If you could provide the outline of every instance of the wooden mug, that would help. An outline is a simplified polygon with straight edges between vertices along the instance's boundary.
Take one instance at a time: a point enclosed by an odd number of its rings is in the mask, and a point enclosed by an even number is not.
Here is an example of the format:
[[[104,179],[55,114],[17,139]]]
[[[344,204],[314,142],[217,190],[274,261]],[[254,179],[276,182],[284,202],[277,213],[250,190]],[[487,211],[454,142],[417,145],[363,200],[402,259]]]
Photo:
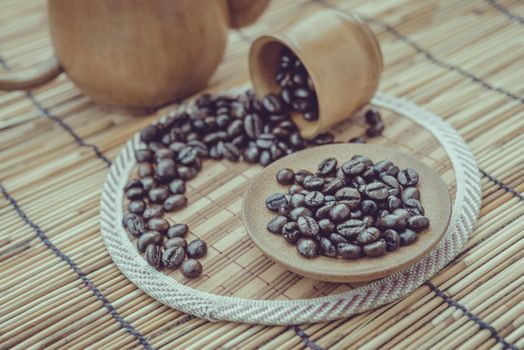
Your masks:
[[[267,7],[269,0],[48,0],[49,27],[56,56],[37,67],[17,72],[6,72],[0,75],[0,90],[29,89],[55,78],[63,69],[75,84],[94,100],[102,104],[134,111],[145,111],[157,108],[179,98],[187,96],[203,88],[221,60],[226,44],[228,27],[237,28],[252,23]]]
[[[249,65],[251,78],[257,97],[261,98],[268,93],[278,93],[281,89],[274,79],[279,68],[279,61],[282,49],[286,46],[300,59],[307,71],[314,85],[318,101],[319,117],[317,121],[306,121],[301,114],[293,113],[292,117],[304,137],[311,138],[333,125],[350,117],[370,101],[378,87],[383,65],[382,55],[379,44],[369,27],[359,17],[332,10],[322,10],[292,22],[282,30],[270,35],[262,35],[253,42],[250,50]]]

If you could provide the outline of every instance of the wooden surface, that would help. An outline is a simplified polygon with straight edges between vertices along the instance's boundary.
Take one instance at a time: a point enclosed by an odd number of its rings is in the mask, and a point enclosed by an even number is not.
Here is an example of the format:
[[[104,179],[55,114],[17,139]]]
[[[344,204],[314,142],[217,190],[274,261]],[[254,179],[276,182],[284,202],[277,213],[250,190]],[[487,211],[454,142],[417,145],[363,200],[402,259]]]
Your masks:
[[[244,195],[242,211],[242,219],[247,232],[258,248],[286,269],[316,280],[332,282],[360,282],[369,281],[389,275],[415,263],[428,253],[442,238],[448,226],[451,216],[451,199],[446,185],[435,171],[415,158],[391,148],[386,148],[377,145],[337,144],[299,152],[284,158],[267,167],[254,178]],[[267,223],[277,215],[265,208],[265,200],[270,194],[280,192],[287,193],[289,186],[279,185],[275,178],[277,171],[284,168],[289,168],[296,171],[303,169],[316,173],[318,164],[328,157],[337,158],[339,166],[350,160],[353,155],[365,155],[375,163],[385,159],[390,160],[402,169],[413,168],[419,173],[420,180],[417,186],[421,195],[420,200],[431,223],[430,228],[420,233],[416,242],[377,258],[362,257],[356,260],[337,259],[320,256],[314,259],[306,259],[298,253],[295,246],[287,243],[282,236],[275,235],[267,231]]]
[[[266,14],[251,27],[231,32],[224,59],[209,84],[209,91],[218,91],[245,83],[248,79],[247,60],[248,46],[255,35],[278,27],[288,20],[331,5],[365,15],[384,52],[384,71],[379,89],[412,101],[445,118],[466,139],[476,157],[482,174],[483,205],[479,222],[462,254],[432,279],[403,300],[348,319],[293,327],[267,327],[198,320],[159,304],[131,284],[112,263],[100,236],[98,217],[99,195],[110,162],[131,135],[158,117],[132,118],[103,110],[88,99],[64,76],[31,92],[0,93],[0,176],[1,180],[0,219],[0,348],[120,348],[247,349],[357,348],[440,349],[501,349],[505,344],[524,348],[524,286],[522,253],[524,246],[524,60],[524,3],[520,0],[455,1],[405,1],[331,0],[327,2],[279,0],[272,2]],[[316,283],[280,269],[269,261],[251,244],[241,227],[240,212],[241,198],[250,180],[262,168],[225,162],[205,164],[204,171],[190,184],[189,205],[184,218],[196,235],[210,240],[210,256],[205,260],[206,276],[189,284],[204,291],[255,298],[308,298],[353,288],[348,284]],[[0,56],[3,69],[26,67],[51,55],[44,0],[3,0],[0,5]],[[442,149],[427,133],[396,114],[384,110],[385,134],[371,142],[397,148],[420,158],[439,173],[453,192],[453,174]],[[336,128],[337,139],[344,140],[364,133],[365,123],[357,118]]]

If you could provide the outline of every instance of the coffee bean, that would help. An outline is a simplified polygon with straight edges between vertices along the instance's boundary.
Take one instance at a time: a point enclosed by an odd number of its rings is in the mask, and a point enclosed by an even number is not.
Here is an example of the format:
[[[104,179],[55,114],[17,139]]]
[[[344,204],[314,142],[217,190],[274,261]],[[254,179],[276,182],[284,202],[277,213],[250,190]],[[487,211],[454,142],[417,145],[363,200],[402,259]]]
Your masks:
[[[364,223],[365,227],[370,227],[374,225],[375,221],[374,217],[370,215],[367,215],[363,217],[362,220]]]
[[[320,219],[318,222],[319,228],[321,233],[325,235],[332,233],[336,230],[336,225],[327,218],[323,218],[325,219]]]
[[[267,208],[273,211],[278,211],[279,208],[283,205],[287,204],[288,202],[287,198],[286,198],[285,194],[281,193],[274,193],[267,197],[267,198],[265,203]]]
[[[317,209],[314,216],[316,220],[320,220],[328,217],[330,211],[334,205],[335,204],[326,204],[321,207]]]
[[[341,179],[337,177],[326,183],[325,184],[323,188],[323,192],[326,194],[335,194],[337,191],[345,186],[345,182]]]
[[[291,185],[288,192],[290,195],[299,194],[304,190],[303,187],[297,184],[292,184],[294,185]]]
[[[361,174],[364,170],[366,166],[365,163],[357,159],[355,160],[351,160],[347,162],[342,165],[342,170],[346,175],[351,176],[355,176]]]
[[[388,214],[378,219],[378,226],[382,228],[389,228],[402,229],[406,227],[407,223],[407,221],[405,217],[393,214]]]
[[[379,111],[373,108],[372,108],[368,110],[365,115],[365,119],[366,123],[371,124],[375,124],[382,121],[381,115],[380,115]]]
[[[425,213],[424,209],[419,201],[415,199],[407,199],[404,203],[404,209],[406,209],[411,216],[418,215],[425,215]]]
[[[244,150],[243,155],[243,160],[248,163],[257,163],[259,159],[260,154],[259,150],[256,146],[254,147],[248,147]]]
[[[345,187],[338,190],[335,194],[336,200],[342,202],[348,205],[350,209],[352,209],[357,208],[360,203],[361,197],[361,195],[358,190],[355,189],[350,187]]]
[[[303,118],[307,121],[313,121],[318,120],[319,116],[318,111],[314,110],[313,111],[309,110],[311,111],[305,111],[303,115]],[[330,143],[329,141],[328,143]]]
[[[337,233],[330,233],[328,237],[330,241],[331,241],[335,244],[342,243],[348,243],[348,241],[341,235]]]
[[[167,235],[169,238],[180,237],[185,237],[188,231],[188,226],[185,224],[176,224],[172,226],[167,230]]]
[[[143,218],[133,214],[134,215],[128,218],[126,227],[129,233],[135,237],[139,237],[141,235],[146,231],[145,228],[145,224]]]
[[[282,234],[282,231],[284,226],[288,221],[288,219],[284,216],[278,216],[274,218],[267,224],[267,230],[272,233],[277,234]]]
[[[396,209],[391,213],[395,215],[404,217],[405,221],[406,220],[410,217],[409,211],[403,208],[400,208]]]
[[[205,242],[203,240],[197,239],[189,243],[186,249],[187,254],[189,258],[198,259],[204,257],[207,253],[207,246]]]
[[[311,175],[305,178],[303,182],[303,186],[305,189],[312,190],[320,190],[324,186],[325,180],[322,178]]]
[[[349,206],[345,204],[341,203],[334,205],[329,212],[329,217],[333,222],[338,223],[345,221],[350,217],[351,212]]]
[[[262,132],[263,124],[261,119],[259,115],[257,114],[248,114],[244,119],[244,129],[247,135],[252,139],[256,139]]]
[[[400,208],[402,204],[402,202],[398,197],[390,195],[387,200],[388,204],[388,209],[392,211],[393,210]]]
[[[324,202],[324,196],[321,192],[317,191],[312,191],[305,196],[305,198],[304,202],[307,207],[312,208],[317,208],[321,206]]]
[[[328,176],[332,176],[335,174],[337,167],[337,159],[333,158],[328,158],[324,160],[323,160],[318,167],[318,173],[319,175],[324,177]]]
[[[202,272],[203,268],[201,263],[198,260],[194,259],[190,259],[183,261],[180,268],[182,273],[185,277],[192,278],[198,277]]]
[[[180,237],[175,237],[168,239],[164,240],[164,248],[167,249],[173,247],[180,247],[184,249],[187,247],[187,242],[184,238]]]
[[[387,187],[384,183],[378,182],[374,182],[372,183],[367,185],[365,191],[366,195],[370,198],[376,200],[382,200],[386,199],[389,195],[389,193]]]
[[[298,228],[301,233],[305,236],[310,237],[314,237],[318,235],[320,231],[320,228],[318,224],[315,219],[310,216],[300,216],[297,220]]]
[[[234,144],[230,143],[224,143],[224,147],[223,154],[225,158],[231,161],[235,162],[239,160],[240,156],[240,151]]]
[[[169,183],[169,191],[173,194],[184,194],[186,190],[185,182],[181,179],[175,179]]]
[[[150,125],[142,129],[140,133],[140,137],[141,141],[147,144],[160,138],[160,131],[157,127],[156,125]]]
[[[300,254],[306,258],[314,258],[318,256],[318,245],[316,241],[312,239],[308,238],[300,238],[297,242],[297,250]]]
[[[346,259],[355,259],[360,257],[362,253],[362,248],[358,245],[350,243],[337,243],[337,254],[343,258]]]
[[[139,215],[141,215],[144,211],[146,207],[146,205],[144,201],[140,200],[134,200],[130,202],[129,201],[128,208],[129,212]]]
[[[305,170],[298,170],[295,174],[295,182],[301,185],[303,185],[304,182],[306,178],[314,175],[312,172]]]
[[[298,218],[305,216],[311,216],[312,214],[311,210],[305,207],[299,207],[292,209],[289,214],[289,218],[294,221],[298,221]]]
[[[355,240],[360,232],[364,231],[366,228],[365,222],[360,220],[354,219],[350,219],[336,226],[336,231],[345,238],[351,240]]]
[[[416,231],[422,231],[428,228],[430,224],[429,220],[426,216],[417,215],[415,216],[409,217],[407,220],[407,226],[411,229],[415,230]]]
[[[141,178],[143,178],[147,176],[152,176],[154,173],[154,169],[152,165],[148,163],[139,163],[137,167],[137,175]]]
[[[137,241],[137,247],[139,251],[144,252],[145,252],[146,248],[151,244],[158,245],[162,244],[162,236],[160,232],[153,230],[146,232],[139,237]]]
[[[162,266],[162,251],[160,247],[154,244],[149,244],[145,250],[145,256],[146,260],[149,264],[150,265],[156,268],[161,268]]]
[[[164,201],[168,198],[170,194],[168,189],[164,187],[157,187],[152,189],[151,189],[148,194],[148,198],[152,203],[163,204]]]
[[[389,168],[393,166],[393,163],[389,160],[381,160],[374,165],[375,172],[378,173],[382,173],[386,172]]]
[[[304,206],[305,204],[305,196],[301,194],[297,193],[293,194],[292,193],[290,200],[290,204],[291,208],[295,208]]]
[[[397,177],[400,170],[397,166],[394,165],[387,169],[386,174]]]
[[[364,245],[377,241],[380,237],[380,232],[377,228],[373,227],[369,227],[359,233],[356,239],[359,244]]]
[[[294,173],[291,169],[287,168],[285,168],[278,171],[276,177],[278,182],[282,185],[288,185],[293,183],[294,181]]]
[[[298,224],[296,222],[292,221],[287,223],[283,226],[282,233],[286,241],[291,244],[295,244],[300,237],[300,232],[298,228]]]
[[[175,155],[174,151],[168,148],[164,148],[157,150],[155,153],[155,157],[158,163],[159,161],[166,159],[170,159],[174,157]]]
[[[310,141],[311,144],[316,145],[323,145],[330,144],[334,142],[334,136],[333,134],[329,132],[325,132],[325,133],[318,134],[315,138]]]
[[[129,212],[125,214],[122,219],[122,226],[126,228],[128,223],[132,218],[137,217],[139,216],[137,215]]]
[[[349,219],[361,219],[365,216],[364,215],[362,211],[357,209],[358,210],[355,210],[351,211]]]
[[[133,179],[129,181],[128,182],[124,187],[122,191],[127,192],[131,189],[136,188],[143,189],[143,185],[140,179]]]
[[[175,269],[179,267],[182,263],[184,259],[185,255],[185,253],[184,248],[175,246],[166,249],[162,255],[162,265],[171,269]]]
[[[269,94],[264,97],[263,101],[263,105],[266,110],[270,113],[278,113],[280,112],[282,108],[282,104],[280,100],[279,96],[278,96],[274,94]]]
[[[163,214],[163,207],[157,204],[151,204],[151,205],[147,207],[143,213],[143,218],[146,220],[148,220],[154,217],[161,217]]]
[[[378,241],[364,245],[363,247],[363,251],[366,256],[371,257],[377,257],[381,256],[385,254],[387,249],[386,243],[384,239],[383,239],[378,240]]]
[[[260,152],[259,162],[262,166],[266,166],[270,164],[273,160],[272,159],[271,154],[268,150],[264,150]]]
[[[164,234],[168,231],[169,227],[169,223],[166,219],[159,217],[154,217],[149,220],[147,224],[147,227],[151,230],[159,231],[160,233]]]
[[[168,181],[173,179],[177,174],[177,171],[175,163],[172,159],[162,159],[157,165],[157,166],[155,170],[155,175],[160,179],[164,181]]]
[[[313,105],[312,101],[309,98],[294,98],[291,104],[292,108],[295,110],[299,112],[305,112],[309,110]],[[296,97],[295,91],[293,94]]]
[[[144,191],[142,187],[135,187],[128,189],[126,192],[126,197],[131,200],[136,200],[141,199],[144,195]]]
[[[375,137],[382,134],[382,133],[385,128],[385,124],[383,122],[379,122],[371,125],[367,128],[366,133],[369,137]]]
[[[401,198],[403,202],[406,202],[406,200],[411,199],[419,200],[420,198],[420,193],[418,189],[414,187],[407,187],[403,189],[401,193]]]
[[[365,138],[361,137],[355,137],[350,139],[349,138],[348,143],[350,143],[365,144],[366,142]]]
[[[195,148],[191,147],[184,147],[179,153],[177,158],[179,162],[185,165],[193,165],[196,160],[198,156],[198,152]]]
[[[187,198],[184,196],[180,194],[173,194],[175,195],[170,195],[164,202],[164,207],[165,211],[169,212],[181,209],[183,207],[187,204]]]
[[[399,172],[397,176],[398,180],[402,186],[406,187],[410,186],[414,186],[418,183],[419,179],[419,175],[418,174],[415,170],[411,168],[409,168],[399,171]]]
[[[404,229],[406,230],[399,232],[400,244],[402,246],[410,245],[411,244],[417,240],[418,236],[416,232],[412,230],[408,229]]]
[[[153,160],[153,152],[147,149],[142,149],[140,150],[136,150],[135,153],[135,157],[136,161],[140,163],[147,162],[152,162]]]
[[[193,167],[183,166],[183,165],[177,167],[178,176],[184,181],[187,181],[192,179],[196,177],[198,173],[197,169]]]
[[[148,176],[141,178],[141,182],[143,186],[144,191],[148,191],[155,187],[156,183],[153,177],[149,176]]]
[[[390,188],[393,188],[400,189],[400,185],[398,181],[395,177],[392,176],[387,174],[385,174],[381,176],[381,181],[385,184]]]
[[[328,239],[324,237],[323,236],[320,240],[320,253],[325,256],[329,257],[333,257],[333,258],[337,256],[337,250],[335,245]]]
[[[377,203],[372,200],[366,199],[368,200],[364,200],[361,202],[361,206],[363,214],[367,215],[368,214],[372,215],[376,213],[378,209]]]
[[[398,234],[395,230],[389,229],[385,230],[383,234],[385,242],[386,242],[386,250],[389,251],[393,251],[397,249],[399,247],[400,243],[400,239]]]

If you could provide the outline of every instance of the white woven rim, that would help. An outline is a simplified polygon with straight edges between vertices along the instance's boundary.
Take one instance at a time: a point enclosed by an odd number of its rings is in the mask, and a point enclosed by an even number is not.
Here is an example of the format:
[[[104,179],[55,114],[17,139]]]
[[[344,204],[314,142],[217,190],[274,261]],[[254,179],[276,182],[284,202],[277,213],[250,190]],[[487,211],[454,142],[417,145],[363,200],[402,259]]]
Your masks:
[[[449,227],[443,240],[422,260],[402,271],[360,287],[338,294],[318,298],[293,300],[289,301],[255,300],[215,295],[188,287],[148,265],[129,238],[121,223],[123,214],[123,188],[135,163],[133,152],[140,144],[138,134],[128,141],[116,160],[111,167],[102,191],[100,213],[102,234],[110,255],[118,267],[132,282],[149,295],[164,304],[186,313],[213,321],[221,320],[248,323],[275,325],[285,325],[325,321],[350,316],[385,304],[406,296],[440,270],[458,254],[466,242],[479,215],[481,196],[480,175],[473,156],[464,141],[452,127],[438,117],[408,101],[402,100],[379,92],[371,101],[374,105],[392,110],[416,122],[433,134],[445,149],[454,167],[456,179],[456,197]],[[188,102],[179,108],[191,108],[193,102]],[[237,94],[239,90],[229,92],[233,95]]]

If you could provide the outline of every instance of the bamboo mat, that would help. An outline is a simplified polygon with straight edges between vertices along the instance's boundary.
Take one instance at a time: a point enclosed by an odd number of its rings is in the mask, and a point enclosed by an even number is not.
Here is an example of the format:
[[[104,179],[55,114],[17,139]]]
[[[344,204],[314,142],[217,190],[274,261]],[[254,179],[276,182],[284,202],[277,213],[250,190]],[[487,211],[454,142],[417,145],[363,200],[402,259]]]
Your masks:
[[[455,349],[524,348],[524,260],[524,44],[524,0],[455,1],[389,1],[349,0],[307,1],[275,0],[257,24],[239,31],[232,31],[222,64],[208,85],[212,93],[247,83],[247,51],[253,38],[294,18],[322,8],[331,7],[363,14],[379,39],[386,62],[380,90],[410,100],[446,119],[465,139],[475,155],[482,174],[483,203],[480,220],[463,252],[434,278],[401,301],[346,319],[310,325],[275,327],[204,321],[171,309],[155,301],[129,282],[112,263],[100,235],[98,213],[100,192],[110,161],[115,158],[123,144],[137,131],[174,107],[170,106],[146,118],[132,118],[98,108],[64,76],[31,92],[0,93],[0,256],[0,348],[81,348],[114,349],[128,348],[239,349],[257,348],[270,349],[346,349],[350,348]],[[205,277],[187,283],[198,289],[219,294],[261,299],[294,299],[327,295],[356,287],[348,284],[320,283],[289,273],[265,258],[247,239],[238,216],[243,190],[260,168],[241,163],[208,161],[202,173],[189,184],[189,207],[175,215],[189,224],[194,235],[207,239],[210,245],[210,255],[204,259]],[[3,0],[0,7],[0,70],[31,65],[51,54],[43,0]],[[387,126],[384,135],[371,142],[397,147],[420,158],[436,169],[454,191],[453,172],[445,153],[429,133],[391,112],[383,111]],[[364,123],[357,118],[334,129],[338,141],[364,133]],[[176,272],[173,277],[183,281]]]

